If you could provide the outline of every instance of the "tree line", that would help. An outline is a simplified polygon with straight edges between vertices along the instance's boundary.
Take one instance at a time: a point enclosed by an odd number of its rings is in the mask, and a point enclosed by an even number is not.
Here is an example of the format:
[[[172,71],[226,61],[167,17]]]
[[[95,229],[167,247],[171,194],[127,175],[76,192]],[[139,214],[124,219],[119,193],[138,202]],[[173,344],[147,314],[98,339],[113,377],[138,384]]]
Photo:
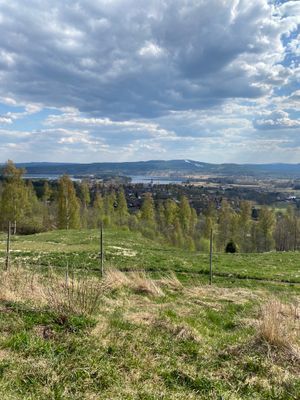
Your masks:
[[[151,194],[145,192],[142,204],[139,210],[133,213],[129,211],[124,191],[122,187],[115,189],[91,185],[89,181],[83,180],[75,187],[74,183],[66,174],[60,178],[54,189],[46,180],[39,198],[31,181],[23,179],[24,170],[16,168],[12,161],[8,161],[2,171],[2,184],[0,190],[0,223],[3,231],[7,229],[8,220],[12,223],[14,233],[27,234],[56,229],[98,228],[102,223],[104,227],[116,227],[137,231],[150,238],[162,240],[173,245],[193,251],[208,251],[210,232],[213,231],[215,251],[263,252],[274,250],[283,251],[298,250],[300,225],[299,218],[294,208],[290,206],[281,212],[277,212],[266,206],[259,208],[257,215],[253,217],[253,203],[246,201],[241,201],[238,206],[233,207],[229,200],[223,199],[221,205],[218,209],[212,203],[203,214],[198,215],[186,196],[181,196],[180,200],[174,199],[161,200],[155,204]]]

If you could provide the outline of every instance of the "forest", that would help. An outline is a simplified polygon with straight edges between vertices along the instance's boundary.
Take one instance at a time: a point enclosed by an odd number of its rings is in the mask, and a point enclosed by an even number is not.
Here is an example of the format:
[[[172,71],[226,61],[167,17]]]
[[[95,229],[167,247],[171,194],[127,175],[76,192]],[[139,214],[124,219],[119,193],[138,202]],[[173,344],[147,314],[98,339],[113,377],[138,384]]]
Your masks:
[[[17,167],[9,160],[2,169],[0,193],[0,222],[2,231],[7,231],[8,223],[12,225],[12,233],[30,234],[59,229],[97,228],[102,224],[104,228],[119,227],[126,230],[138,231],[148,238],[157,240],[192,251],[208,252],[210,233],[213,232],[214,242],[214,251],[250,253],[273,251],[294,251],[299,249],[300,220],[296,209],[291,205],[279,211],[267,206],[255,207],[255,213],[253,212],[255,204],[249,201],[241,200],[237,205],[224,197],[219,207],[213,202],[200,214],[192,207],[187,197],[183,195],[178,199],[170,198],[164,200],[154,201],[152,194],[146,192],[143,196],[141,207],[133,212],[129,210],[123,186],[114,187],[93,183],[88,180],[73,182],[68,175],[63,175],[55,186],[45,180],[38,194],[31,181],[23,178],[25,170]]]

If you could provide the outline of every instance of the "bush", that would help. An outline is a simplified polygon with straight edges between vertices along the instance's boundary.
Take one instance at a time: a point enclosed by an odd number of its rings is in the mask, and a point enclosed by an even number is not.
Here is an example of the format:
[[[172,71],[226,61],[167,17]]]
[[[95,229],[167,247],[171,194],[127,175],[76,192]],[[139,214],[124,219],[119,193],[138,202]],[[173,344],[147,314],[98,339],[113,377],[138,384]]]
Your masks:
[[[18,225],[17,223],[17,232],[20,234],[27,235],[44,232],[45,228],[41,219],[32,217],[27,217],[22,220]]]
[[[225,252],[228,253],[234,253],[238,252],[238,250],[237,246],[233,241],[229,241],[226,246],[225,248]]]

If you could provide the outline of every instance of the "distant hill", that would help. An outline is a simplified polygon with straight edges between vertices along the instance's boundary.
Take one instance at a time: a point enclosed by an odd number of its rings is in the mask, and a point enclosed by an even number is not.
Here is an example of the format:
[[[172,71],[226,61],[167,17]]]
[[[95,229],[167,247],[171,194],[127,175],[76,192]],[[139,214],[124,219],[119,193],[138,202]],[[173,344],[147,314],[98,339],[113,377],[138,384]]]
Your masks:
[[[103,174],[126,175],[152,175],[179,176],[199,174],[214,174],[226,176],[260,176],[281,177],[300,178],[300,164],[285,164],[281,163],[267,164],[215,164],[200,162],[192,160],[152,160],[150,161],[126,162],[112,162],[84,164],[74,163],[52,163],[46,162],[20,163],[16,166],[26,168],[28,174],[62,174],[66,173],[72,175],[99,175]]]

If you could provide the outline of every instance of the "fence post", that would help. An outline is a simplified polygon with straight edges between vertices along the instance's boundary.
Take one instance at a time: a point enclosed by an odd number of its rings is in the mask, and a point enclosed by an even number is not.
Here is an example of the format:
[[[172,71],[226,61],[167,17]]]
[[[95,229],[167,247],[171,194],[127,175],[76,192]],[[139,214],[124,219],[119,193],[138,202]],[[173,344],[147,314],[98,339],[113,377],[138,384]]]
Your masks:
[[[7,239],[6,255],[5,266],[5,270],[8,270],[10,265],[10,245],[11,227],[11,223],[9,220],[8,224]]]
[[[212,263],[213,247],[213,231],[211,228],[210,237],[210,251],[209,264],[210,268],[209,273],[210,275],[209,284],[212,285]]]
[[[100,272],[102,278],[104,275],[104,256],[103,239],[103,224],[101,221],[100,228]]]

